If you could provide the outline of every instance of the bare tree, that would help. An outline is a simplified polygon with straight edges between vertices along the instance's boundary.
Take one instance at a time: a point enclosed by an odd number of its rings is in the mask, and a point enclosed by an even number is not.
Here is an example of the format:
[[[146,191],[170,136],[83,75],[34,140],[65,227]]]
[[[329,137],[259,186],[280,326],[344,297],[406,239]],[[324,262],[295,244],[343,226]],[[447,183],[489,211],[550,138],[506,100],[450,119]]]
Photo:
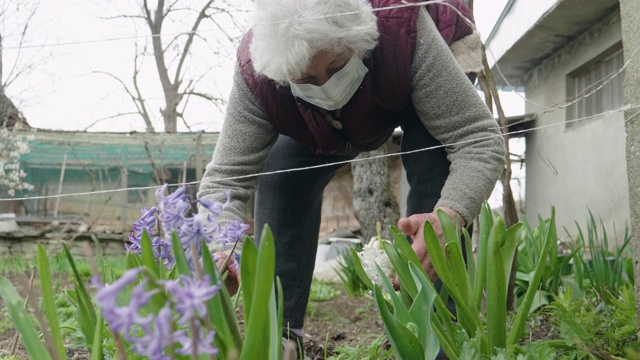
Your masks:
[[[33,18],[39,6],[39,2],[31,4],[31,6],[6,2],[0,5],[0,194],[14,196],[17,191],[27,191],[33,189],[32,185],[24,181],[26,174],[21,168],[20,161],[20,156],[29,152],[29,137],[16,133],[13,128],[30,128],[22,114],[7,95],[7,90],[13,83],[27,72],[37,65],[37,53],[25,56],[22,50]],[[11,53],[6,53],[4,48],[6,39],[10,39],[12,46]]]
[[[191,98],[202,99],[219,108],[223,103],[223,99],[199,88],[199,83],[215,66],[215,56],[226,49],[231,48],[233,43],[240,37],[242,26],[235,21],[240,12],[223,0],[175,0],[171,1],[157,0],[153,5],[147,0],[142,0],[139,14],[127,15],[119,15],[111,18],[125,18],[144,23],[150,37],[150,55],[146,46],[140,46],[137,42],[133,66],[132,82],[126,82],[114,75],[105,73],[120,83],[135,106],[135,111],[143,120],[148,132],[155,132],[153,124],[154,112],[150,109],[140,85],[139,78],[146,54],[152,56],[163,93],[163,104],[159,110],[163,123],[165,132],[176,132],[179,118],[189,128],[184,114]],[[193,56],[193,45],[199,41],[213,52],[211,59],[211,65],[208,69],[198,72],[188,67]],[[176,33],[164,30],[167,23],[179,23],[184,27]],[[218,39],[218,44],[212,44],[210,39]],[[207,30],[203,29],[207,25]]]

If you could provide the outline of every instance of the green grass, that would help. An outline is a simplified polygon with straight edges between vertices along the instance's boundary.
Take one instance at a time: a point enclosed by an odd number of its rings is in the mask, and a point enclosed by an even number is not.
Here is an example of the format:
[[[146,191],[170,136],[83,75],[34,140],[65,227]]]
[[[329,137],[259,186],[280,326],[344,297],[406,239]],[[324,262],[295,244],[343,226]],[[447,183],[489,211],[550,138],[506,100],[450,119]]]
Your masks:
[[[328,360],[358,360],[362,359],[379,360],[391,360],[396,359],[395,355],[392,349],[384,349],[383,344],[386,336],[381,336],[370,343],[361,343],[354,346],[345,346],[337,347],[333,356],[329,357]]]
[[[0,274],[4,274],[15,273],[23,272],[33,266],[33,261],[26,260],[22,255],[18,255],[14,257],[6,257],[0,258]]]
[[[0,275],[16,273],[22,273],[29,270],[35,266],[35,257],[32,259],[28,259],[21,255],[13,257],[0,258]],[[70,268],[68,262],[61,251],[50,258],[51,274],[70,273]],[[118,256],[111,256],[102,258],[106,269],[113,269],[116,275],[121,275],[125,267],[125,254]],[[76,258],[76,262],[79,271],[82,278],[89,279],[92,274],[92,270],[87,260],[83,258]]]
[[[0,308],[0,334],[2,334],[9,330],[14,329],[15,329],[15,326],[8,313],[7,312],[6,308],[2,308],[1,310]]]
[[[311,286],[310,296],[309,300],[316,302],[329,301],[341,295],[341,291],[337,289],[335,285],[325,281],[313,279]]]

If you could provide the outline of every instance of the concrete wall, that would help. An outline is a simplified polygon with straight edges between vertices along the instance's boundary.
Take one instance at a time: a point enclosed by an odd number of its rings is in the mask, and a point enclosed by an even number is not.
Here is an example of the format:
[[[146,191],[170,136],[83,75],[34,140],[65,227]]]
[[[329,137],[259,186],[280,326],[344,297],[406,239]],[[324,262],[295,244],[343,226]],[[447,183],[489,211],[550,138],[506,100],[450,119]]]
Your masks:
[[[621,41],[620,21],[617,13],[598,24],[563,48],[528,75],[525,80],[526,97],[529,101],[525,105],[525,113],[537,113],[540,119],[535,127],[547,127],[535,131],[527,137],[526,164],[526,216],[531,223],[536,224],[538,214],[548,218],[552,204],[556,209],[559,235],[565,235],[564,226],[572,233],[576,232],[575,220],[583,227],[590,208],[596,218],[604,221],[611,237],[615,225],[619,237],[623,236],[625,223],[629,221],[629,206],[625,156],[625,133],[623,112],[607,116],[601,116],[585,121],[581,121],[568,129],[565,125],[567,111],[563,109],[547,110],[568,98],[567,90],[567,76]]]

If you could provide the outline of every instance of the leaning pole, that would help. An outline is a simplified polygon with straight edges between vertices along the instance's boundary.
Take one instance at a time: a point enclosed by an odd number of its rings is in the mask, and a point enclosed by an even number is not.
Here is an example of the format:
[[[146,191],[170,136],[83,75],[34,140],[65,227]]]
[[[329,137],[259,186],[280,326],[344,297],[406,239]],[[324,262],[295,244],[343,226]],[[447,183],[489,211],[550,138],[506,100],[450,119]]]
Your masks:
[[[624,99],[628,107],[625,113],[626,143],[626,156],[629,190],[630,216],[632,238],[630,243],[633,255],[636,301],[636,309],[640,310],[640,0],[620,0],[620,8],[624,54],[625,61],[629,61],[626,70],[624,82]],[[636,317],[640,330],[640,311],[637,311]]]

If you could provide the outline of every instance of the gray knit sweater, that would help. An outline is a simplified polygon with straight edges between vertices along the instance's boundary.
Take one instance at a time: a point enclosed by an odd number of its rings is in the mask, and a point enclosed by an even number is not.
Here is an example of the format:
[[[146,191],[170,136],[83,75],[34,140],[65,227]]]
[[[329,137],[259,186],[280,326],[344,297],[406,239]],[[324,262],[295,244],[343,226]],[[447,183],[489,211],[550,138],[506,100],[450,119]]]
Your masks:
[[[426,11],[420,11],[418,22],[418,39],[412,64],[412,100],[418,115],[428,131],[444,145],[450,162],[450,174],[442,190],[437,206],[453,209],[469,223],[478,215],[482,202],[489,197],[503,169],[505,152],[504,143],[494,119],[461,69],[441,37]],[[225,119],[211,162],[207,166],[198,194],[199,198],[206,197],[214,201],[225,202],[224,191],[230,195],[231,200],[221,217],[221,221],[246,218],[246,206],[255,190],[258,176],[250,176],[261,172],[270,149],[278,137],[257,100],[243,80],[237,65]],[[226,250],[215,245],[213,251]]]

